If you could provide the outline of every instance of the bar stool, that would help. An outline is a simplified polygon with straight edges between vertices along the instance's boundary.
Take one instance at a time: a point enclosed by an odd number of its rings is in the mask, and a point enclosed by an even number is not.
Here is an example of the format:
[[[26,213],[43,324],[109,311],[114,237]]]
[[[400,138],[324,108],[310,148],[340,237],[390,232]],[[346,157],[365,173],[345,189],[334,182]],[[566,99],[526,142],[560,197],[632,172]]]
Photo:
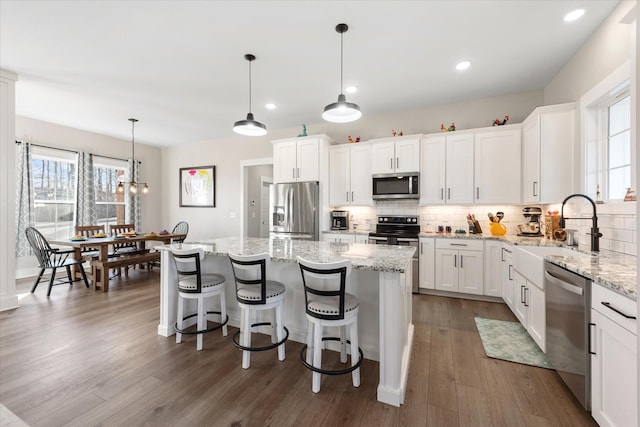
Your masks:
[[[346,292],[346,279],[350,275],[352,267],[349,260],[326,263],[317,263],[302,258],[298,255],[297,260],[300,267],[305,293],[305,305],[308,324],[307,344],[303,347],[300,356],[303,364],[313,372],[312,379],[312,391],[317,394],[320,390],[321,374],[336,375],[351,373],[354,387],[360,387],[360,373],[359,368],[363,359],[363,353],[358,344],[358,330],[357,325],[359,301],[355,296]],[[322,369],[322,357],[323,341],[340,341],[340,359],[342,363],[347,363],[347,344],[350,344],[351,367],[340,370],[330,370]],[[323,337],[323,327],[340,327],[340,337]],[[346,340],[346,331],[349,327],[349,340]],[[359,359],[354,358],[355,354],[359,354]]]
[[[201,262],[204,258],[204,252],[202,248],[192,249],[172,249],[171,251],[175,262],[178,279],[178,304],[177,321],[175,326],[176,334],[176,343],[181,343],[183,334],[197,335],[197,350],[202,350],[203,344],[203,334],[222,328],[223,336],[227,336],[227,324],[229,319],[226,313],[225,284],[225,277],[219,274],[211,273],[202,273]],[[207,311],[205,305],[206,299],[215,296],[220,296],[220,311]],[[191,299],[197,300],[197,312],[184,316],[184,304]],[[183,326],[183,322],[188,319],[197,316],[197,331],[187,331]],[[221,323],[213,327],[207,329],[207,318],[208,314],[219,314]]]
[[[280,282],[266,279],[266,269],[269,264],[270,258],[267,253],[252,255],[241,255],[229,252],[228,255],[231,262],[236,284],[236,295],[241,311],[241,321],[240,330],[234,334],[233,339],[235,346],[243,351],[242,368],[247,370],[250,365],[250,351],[265,351],[278,347],[278,359],[282,362],[285,358],[285,343],[289,336],[289,331],[282,323],[285,292],[285,286]],[[251,336],[253,327],[271,325],[271,345],[263,346],[251,346]],[[257,312],[274,309],[274,322],[263,322],[251,323],[252,313],[257,317]]]

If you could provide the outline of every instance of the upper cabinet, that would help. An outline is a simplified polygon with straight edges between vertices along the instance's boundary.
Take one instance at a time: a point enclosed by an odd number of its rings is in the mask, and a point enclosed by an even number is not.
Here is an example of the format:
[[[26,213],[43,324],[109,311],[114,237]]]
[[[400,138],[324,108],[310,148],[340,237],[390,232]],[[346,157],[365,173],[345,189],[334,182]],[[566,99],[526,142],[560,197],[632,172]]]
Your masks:
[[[503,129],[498,128],[494,131],[480,132],[476,133],[474,145],[475,157],[475,190],[474,199],[475,203],[487,204],[510,203],[520,203],[521,199],[521,125],[513,125],[516,126]]]
[[[420,151],[421,155],[420,167],[420,204],[441,204],[446,203],[445,195],[446,179],[445,169],[446,159],[446,138],[444,134],[429,135],[422,138]]]
[[[322,159],[326,154],[329,145],[332,141],[327,135],[315,135],[305,137],[272,141],[273,147],[273,177],[274,183],[291,182],[316,181],[320,181],[320,170]]]
[[[388,138],[376,140],[371,140],[372,146],[371,174],[417,172],[420,170],[420,135],[409,135],[400,137]]]
[[[527,203],[558,203],[574,192],[574,167],[577,150],[576,143],[577,134],[576,129],[576,103],[567,103],[558,105],[538,107],[523,123],[522,176],[522,202]]]
[[[372,192],[371,163],[371,145],[367,143],[358,143],[356,144],[347,144],[332,146],[329,152],[329,166],[330,170],[329,179],[329,204],[333,206],[356,205],[373,205]]]

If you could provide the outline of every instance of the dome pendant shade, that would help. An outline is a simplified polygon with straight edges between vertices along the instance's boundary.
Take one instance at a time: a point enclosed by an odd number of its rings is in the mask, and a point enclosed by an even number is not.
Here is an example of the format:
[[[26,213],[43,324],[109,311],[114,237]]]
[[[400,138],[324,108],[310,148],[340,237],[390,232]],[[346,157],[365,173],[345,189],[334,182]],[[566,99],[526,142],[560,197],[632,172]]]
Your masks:
[[[246,120],[241,120],[234,123],[233,131],[236,133],[247,136],[261,136],[267,134],[266,126],[263,124],[255,120],[251,110],[251,62],[257,58],[252,54],[245,54],[244,58],[249,62],[249,111]]]
[[[255,121],[252,113],[248,113],[246,120],[241,120],[234,123],[233,131],[239,134],[249,136],[261,136],[267,134],[266,126],[258,121]]]
[[[348,29],[347,24],[342,23],[337,25],[335,29],[340,35],[341,47],[340,70],[340,93],[337,101],[326,106],[322,115],[323,119],[330,122],[339,123],[348,123],[359,119],[362,115],[360,108],[357,104],[346,101],[346,98],[343,92],[343,35]]]
[[[362,115],[359,107],[356,103],[347,102],[344,94],[339,94],[337,102],[327,105],[324,109],[322,116],[323,119],[330,122],[339,123],[348,123],[359,119]]]

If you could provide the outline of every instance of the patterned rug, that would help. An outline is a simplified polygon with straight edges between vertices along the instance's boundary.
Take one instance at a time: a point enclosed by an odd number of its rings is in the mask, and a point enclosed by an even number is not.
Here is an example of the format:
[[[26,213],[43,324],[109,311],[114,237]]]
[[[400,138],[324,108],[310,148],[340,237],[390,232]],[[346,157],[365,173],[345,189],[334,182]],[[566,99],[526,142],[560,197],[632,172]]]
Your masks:
[[[475,320],[485,351],[488,357],[524,364],[550,369],[554,369],[553,368],[542,351],[519,322],[514,322],[495,320],[476,317]]]

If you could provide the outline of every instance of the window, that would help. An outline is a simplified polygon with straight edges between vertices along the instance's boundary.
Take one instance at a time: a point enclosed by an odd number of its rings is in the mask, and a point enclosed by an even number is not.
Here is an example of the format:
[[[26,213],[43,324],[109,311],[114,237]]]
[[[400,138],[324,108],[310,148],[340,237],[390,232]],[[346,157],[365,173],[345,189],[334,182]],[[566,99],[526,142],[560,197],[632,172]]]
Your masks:
[[[630,121],[631,117],[630,110],[630,95],[622,93],[616,100],[607,110],[608,131],[607,140],[607,171],[606,176],[608,184],[608,199],[613,200],[617,200],[624,199],[627,188],[631,187],[631,172]]]
[[[74,153],[67,153],[56,150],[50,150],[34,147],[32,158],[34,196],[35,216],[35,225],[42,234],[48,239],[65,238],[73,234],[77,175],[77,167]]]
[[[108,159],[98,158],[94,157],[94,177],[96,209],[97,225],[104,225],[106,231],[109,225],[120,223],[124,223],[125,207],[124,193],[117,193],[117,187],[118,181],[125,181],[126,162]]]

